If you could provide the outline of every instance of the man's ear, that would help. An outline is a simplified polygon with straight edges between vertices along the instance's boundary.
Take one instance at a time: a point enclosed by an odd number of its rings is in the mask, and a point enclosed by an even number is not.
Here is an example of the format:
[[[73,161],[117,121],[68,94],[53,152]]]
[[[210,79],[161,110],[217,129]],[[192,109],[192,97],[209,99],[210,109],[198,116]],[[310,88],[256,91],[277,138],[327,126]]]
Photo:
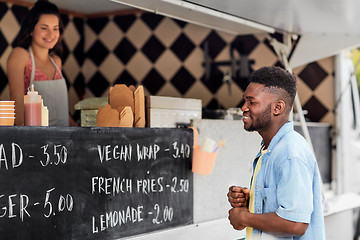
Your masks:
[[[281,114],[285,109],[286,105],[284,101],[283,100],[279,100],[275,102],[274,109],[274,115],[277,116]]]

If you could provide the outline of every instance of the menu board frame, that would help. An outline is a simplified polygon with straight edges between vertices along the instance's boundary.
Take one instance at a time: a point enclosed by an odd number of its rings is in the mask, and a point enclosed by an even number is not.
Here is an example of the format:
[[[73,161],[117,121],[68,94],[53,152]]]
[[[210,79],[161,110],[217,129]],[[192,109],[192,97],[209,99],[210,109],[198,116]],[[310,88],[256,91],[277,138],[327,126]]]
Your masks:
[[[22,240],[31,239],[67,239],[71,240],[84,239],[98,239],[111,240],[189,224],[193,224],[193,174],[190,169],[193,150],[193,131],[185,128],[105,128],[90,127],[86,128],[60,127],[0,127],[0,235],[2,239]]]

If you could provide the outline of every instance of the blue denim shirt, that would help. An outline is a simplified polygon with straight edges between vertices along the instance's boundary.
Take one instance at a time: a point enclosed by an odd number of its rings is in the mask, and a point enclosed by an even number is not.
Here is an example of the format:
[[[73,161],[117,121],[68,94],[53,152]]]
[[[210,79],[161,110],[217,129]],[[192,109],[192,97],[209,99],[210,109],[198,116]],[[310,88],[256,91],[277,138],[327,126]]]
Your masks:
[[[255,181],[255,213],[265,213],[274,212],[280,217],[291,221],[309,223],[306,233],[301,237],[271,238],[282,240],[296,239],[301,240],[325,240],[325,231],[322,201],[320,175],[316,159],[307,141],[298,133],[294,129],[293,122],[289,122],[284,124],[271,141],[266,152],[262,158],[262,162],[260,170]],[[262,233],[254,228],[253,233],[253,239],[258,239]],[[260,150],[253,164],[254,169],[261,152]],[[264,233],[262,239],[266,238]]]

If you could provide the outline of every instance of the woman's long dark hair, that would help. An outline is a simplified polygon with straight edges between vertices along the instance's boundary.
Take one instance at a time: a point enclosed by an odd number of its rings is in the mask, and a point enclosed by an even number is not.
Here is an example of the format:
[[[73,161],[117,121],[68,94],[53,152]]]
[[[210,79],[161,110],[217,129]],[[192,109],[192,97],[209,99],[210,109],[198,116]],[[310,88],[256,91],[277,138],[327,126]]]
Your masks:
[[[59,24],[60,36],[58,41],[54,47],[50,51],[50,55],[55,54],[61,56],[63,51],[62,44],[62,39],[63,27],[60,14],[57,6],[45,0],[38,0],[35,4],[33,8],[30,9],[22,23],[21,28],[18,34],[13,43],[13,47],[21,47],[27,49],[30,47],[32,40],[31,34],[34,30],[35,26],[39,20],[41,15],[45,14],[49,14],[56,15],[59,20]]]

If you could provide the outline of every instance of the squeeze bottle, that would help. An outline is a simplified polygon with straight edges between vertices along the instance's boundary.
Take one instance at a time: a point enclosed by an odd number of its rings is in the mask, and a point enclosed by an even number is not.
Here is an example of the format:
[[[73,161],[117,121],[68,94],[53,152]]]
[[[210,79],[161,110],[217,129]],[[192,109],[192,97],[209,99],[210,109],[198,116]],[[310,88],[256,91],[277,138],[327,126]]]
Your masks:
[[[42,111],[41,115],[42,113],[41,119],[42,117],[42,125],[40,126],[47,126],[49,125],[48,114],[48,109],[45,105],[44,107],[43,100],[42,98],[41,102],[42,100]]]
[[[41,97],[38,93],[37,91],[34,91],[34,87],[32,84],[30,89],[31,90],[26,93],[28,94],[24,96],[24,113],[25,117],[24,120],[24,125],[27,126],[41,126],[42,124],[42,118],[41,114],[42,110],[42,104]]]

